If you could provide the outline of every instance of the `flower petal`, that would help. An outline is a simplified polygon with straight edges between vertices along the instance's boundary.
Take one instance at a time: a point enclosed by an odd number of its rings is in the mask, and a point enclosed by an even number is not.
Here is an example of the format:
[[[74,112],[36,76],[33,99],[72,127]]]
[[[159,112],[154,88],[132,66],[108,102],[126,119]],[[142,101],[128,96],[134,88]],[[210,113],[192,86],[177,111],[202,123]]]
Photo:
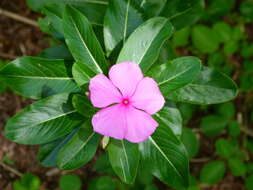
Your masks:
[[[122,96],[118,90],[106,76],[102,74],[98,74],[100,75],[97,75],[90,80],[89,88],[90,92],[90,98],[92,103],[94,107],[102,108],[112,104],[114,103],[118,103],[120,102],[122,98],[121,99]]]
[[[161,93],[157,84],[152,78],[146,77],[142,79],[138,85],[134,94],[131,99],[133,106],[137,108],[145,111],[150,114],[153,114],[159,111],[164,105],[165,101],[163,96]]]
[[[126,118],[126,126],[125,139],[131,142],[136,143],[142,142],[146,140],[155,130],[158,125],[158,124],[150,115],[143,111],[135,109],[136,108],[130,107],[127,109]]]
[[[92,119],[92,123],[94,131],[105,136],[109,136],[114,138],[117,139],[123,139],[125,135],[125,128],[126,124],[125,113],[125,107],[119,104],[118,104],[105,108],[101,110],[94,115]]]
[[[130,62],[122,62],[124,63],[115,64],[117,65],[112,66],[109,72],[109,77],[110,79],[116,87],[118,87],[124,97],[128,97],[132,96],[139,82],[143,77],[143,76],[142,72],[140,68],[136,63]]]

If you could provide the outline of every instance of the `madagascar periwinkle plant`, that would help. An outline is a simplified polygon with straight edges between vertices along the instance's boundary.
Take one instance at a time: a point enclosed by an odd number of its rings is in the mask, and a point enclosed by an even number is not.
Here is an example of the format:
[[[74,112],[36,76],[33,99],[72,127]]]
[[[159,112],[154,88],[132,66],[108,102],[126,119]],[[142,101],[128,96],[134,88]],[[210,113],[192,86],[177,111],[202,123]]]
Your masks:
[[[164,183],[173,187],[187,187],[189,183],[189,156],[180,139],[182,124],[182,119],[177,106],[177,102],[205,105],[222,103],[232,99],[237,95],[237,88],[234,82],[227,76],[213,69],[206,67],[197,57],[187,56],[170,59],[170,38],[174,32],[197,21],[203,10],[203,2],[199,0],[175,0],[156,2],[152,1],[128,0],[46,0],[42,1],[26,0],[31,8],[47,16],[39,20],[41,29],[52,36],[58,44],[53,47],[46,49],[36,57],[22,57],[11,62],[0,70],[0,79],[17,93],[25,97],[37,100],[8,120],[5,129],[5,136],[14,142],[30,145],[41,145],[38,155],[38,159],[43,166],[48,167],[56,166],[64,170],[72,170],[80,167],[91,161],[99,147],[108,153],[110,163],[114,171],[121,180],[128,184],[134,183],[137,174],[142,166],[146,166],[146,171],[152,174]]]

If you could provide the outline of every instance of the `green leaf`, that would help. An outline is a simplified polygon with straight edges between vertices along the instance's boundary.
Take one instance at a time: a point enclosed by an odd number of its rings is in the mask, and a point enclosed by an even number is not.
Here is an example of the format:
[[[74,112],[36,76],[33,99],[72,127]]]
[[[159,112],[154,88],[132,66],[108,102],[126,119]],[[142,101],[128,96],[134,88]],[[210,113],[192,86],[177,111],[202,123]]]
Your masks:
[[[78,9],[80,11],[95,25],[101,25],[103,24],[103,20],[107,6],[108,2],[107,0],[77,0],[79,1],[73,0],[60,0],[62,1],[56,0],[39,0],[41,1],[35,0],[26,0],[28,5],[32,10],[36,11],[43,12],[43,9],[47,6],[51,6],[52,4],[56,5],[57,3],[59,9],[60,8],[64,7],[64,5],[71,5]]]
[[[249,1],[245,1],[241,3],[240,6],[240,13],[245,17],[249,19],[249,21],[252,21],[253,19],[253,2]]]
[[[224,158],[228,158],[227,159],[231,157],[233,154],[234,152],[235,154],[236,149],[233,144],[229,141],[222,138],[218,139],[215,143],[216,151],[218,154],[220,156]]]
[[[139,25],[143,23],[142,15],[141,14],[135,7],[133,3],[133,0],[110,0],[109,3],[104,20],[104,34],[105,46],[108,54],[110,54],[115,47],[122,41],[125,42],[128,37]]]
[[[95,154],[99,141],[100,136],[94,132],[90,123],[86,122],[76,134],[66,143],[60,151],[57,157],[57,165],[62,169],[66,170],[70,170],[78,168],[85,164],[91,160]]]
[[[172,130],[174,134],[180,136],[182,132],[182,118],[180,113],[178,109],[174,107],[164,106],[162,110],[161,110],[157,113],[154,116],[159,123],[163,123],[163,125],[167,126]]]
[[[39,150],[38,155],[38,159],[40,163],[41,164],[45,167],[51,167],[56,166],[56,159],[58,154],[61,149],[72,137],[78,130],[79,129],[75,129],[69,134],[54,141],[47,144],[42,145]]]
[[[234,176],[241,176],[245,174],[247,170],[246,165],[241,159],[237,158],[230,158],[228,164],[229,167],[231,171]]]
[[[235,117],[236,111],[236,110],[235,106],[233,102],[226,102],[226,103],[218,105],[217,108],[217,113],[222,116],[226,119],[229,120]]]
[[[231,39],[232,31],[230,25],[229,25],[225,22],[218,22],[213,25],[213,30],[216,34],[217,36],[217,40],[220,42],[226,42],[230,40]]]
[[[245,181],[245,186],[247,190],[253,190],[253,174],[249,176],[248,176]]]
[[[181,57],[168,62],[168,63],[163,64],[152,68],[148,73],[148,75],[149,75],[156,80],[158,84],[161,91],[165,96],[171,92],[179,88],[181,88],[192,82],[199,74],[201,69],[201,62],[198,58],[189,56],[185,57]]]
[[[150,18],[154,17],[159,15],[163,9],[166,3],[166,0],[144,0],[146,1],[140,0],[140,6],[144,11],[143,10],[145,17]]]
[[[29,173],[27,173],[22,176],[20,180],[16,180],[13,184],[13,189],[16,190],[39,190],[41,185],[41,183],[40,179],[36,176],[33,175]]]
[[[79,126],[83,119],[71,105],[71,102],[69,102],[69,94],[63,93],[65,94],[54,95],[36,102],[30,105],[8,120],[5,129],[5,136],[9,139],[15,142],[23,144],[28,144],[30,145],[47,143],[51,141],[55,140],[71,132],[71,131]]]
[[[61,176],[59,181],[59,185],[61,190],[81,190],[82,182],[81,180],[77,175],[73,174],[68,174]]]
[[[202,70],[196,80],[184,87],[172,92],[168,97],[169,99],[180,102],[185,102],[189,103],[206,105],[211,104],[215,104],[225,102],[230,100],[237,96],[237,87],[235,83],[227,76],[226,75],[215,70],[207,67],[202,67]]]
[[[174,47],[186,46],[189,42],[190,28],[191,27],[186,27],[176,32],[175,33],[173,36],[172,41]]]
[[[164,123],[159,123],[160,125],[152,136],[149,137],[149,139],[138,145],[142,155],[142,159],[150,168],[150,170],[153,174],[155,176],[165,183],[170,185],[174,187],[181,187],[183,186],[188,187],[189,175],[188,157],[186,149],[182,143],[168,126],[163,124]]]
[[[137,28],[130,36],[123,47],[118,58],[117,63],[128,61],[134,62],[140,65],[144,73],[149,69],[159,56],[160,50],[162,46],[166,39],[167,39],[172,35],[173,31],[173,27],[169,21],[165,18],[159,17],[154,18],[150,19]]]
[[[90,182],[88,186],[88,190],[116,190],[116,183],[111,177],[107,176],[101,176],[103,177],[98,177],[94,179]]]
[[[199,145],[199,140],[198,140],[196,135],[191,129],[187,128],[183,128],[183,130],[182,134],[181,139],[188,153],[189,157],[190,158],[191,158],[197,155],[197,152],[198,154],[200,143]]]
[[[37,99],[56,94],[60,93],[69,92],[76,92],[80,90],[78,86],[75,83],[72,77],[69,73],[68,67],[72,66],[62,60],[48,59],[41,58],[35,57],[23,57],[15,60],[6,65],[0,72],[0,78],[11,88],[16,92],[21,95],[27,97]]]
[[[200,126],[202,130],[206,136],[215,136],[220,134],[225,128],[227,124],[227,120],[224,118],[220,116],[212,115],[204,117],[201,119],[201,123]]]
[[[191,37],[192,35],[192,40],[194,47],[200,51],[202,53],[214,53],[219,47],[219,42],[217,38],[216,33],[211,29],[204,25],[197,25],[193,27]]]
[[[174,27],[178,30],[194,23],[199,20],[204,10],[204,1],[202,0],[183,0],[185,1],[177,0],[168,0],[165,5],[161,14],[161,16],[163,16],[169,18]]]
[[[110,162],[114,171],[119,177],[122,181],[128,184],[133,184],[135,180],[137,174],[140,158],[140,154],[138,148],[138,144],[131,143],[125,140],[120,140],[110,139],[109,146],[108,144],[107,149],[109,157]]]
[[[51,59],[62,59],[72,61],[73,59],[73,58],[69,51],[65,45],[59,45],[55,46],[45,49],[41,52],[40,52],[39,56],[44,58]]]
[[[230,136],[235,138],[239,136],[240,134],[240,123],[239,125],[238,121],[234,120],[236,121],[232,121],[230,122],[228,127],[229,133]]]
[[[236,41],[229,41],[225,43],[224,46],[224,51],[225,55],[231,55],[237,52],[239,48],[239,43]]]
[[[87,19],[84,15],[74,8],[67,5],[63,17],[63,26],[65,39],[69,49],[71,52],[74,58],[79,64],[75,63],[73,69],[73,73],[74,77],[77,81],[80,86],[88,82],[90,78],[97,74],[102,73],[106,73],[107,69],[107,63],[104,56],[103,51],[94,33],[91,25]],[[87,75],[82,80],[78,80],[79,75]]]
[[[224,162],[220,161],[213,161],[204,165],[200,172],[200,180],[202,183],[211,185],[215,184],[221,180],[223,179],[225,172],[225,166]]]
[[[91,118],[95,113],[96,111],[94,107],[92,106],[91,101],[87,98],[89,97],[78,94],[75,94],[73,97],[72,101],[73,105],[73,106],[77,111],[80,114],[87,118]]]
[[[228,14],[230,10],[234,7],[235,3],[235,0],[212,0],[209,5],[205,13],[211,18],[209,19],[215,19],[213,18],[219,19],[219,17],[224,15]]]

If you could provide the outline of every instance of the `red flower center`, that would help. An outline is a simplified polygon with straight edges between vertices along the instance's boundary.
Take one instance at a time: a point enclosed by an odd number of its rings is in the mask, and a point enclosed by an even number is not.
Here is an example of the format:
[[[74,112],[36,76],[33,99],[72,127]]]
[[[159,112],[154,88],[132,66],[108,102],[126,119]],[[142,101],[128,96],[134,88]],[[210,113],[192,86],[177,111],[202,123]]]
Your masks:
[[[122,102],[123,105],[129,105],[129,103],[130,103],[128,99],[123,99]]]

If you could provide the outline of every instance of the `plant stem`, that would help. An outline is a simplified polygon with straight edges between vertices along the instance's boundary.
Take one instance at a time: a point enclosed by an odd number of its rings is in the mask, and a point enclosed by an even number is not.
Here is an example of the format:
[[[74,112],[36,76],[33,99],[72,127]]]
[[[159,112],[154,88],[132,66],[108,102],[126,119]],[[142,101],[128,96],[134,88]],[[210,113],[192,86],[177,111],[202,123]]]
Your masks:
[[[12,12],[5,10],[4,10],[0,8],[0,15],[2,15],[15,20],[22,22],[26,24],[32,25],[33,26],[38,27],[38,26],[37,22],[33,20],[22,16]]]
[[[23,175],[23,174],[18,171],[15,169],[9,166],[1,161],[0,162],[0,166],[1,166],[5,169],[20,177]]]

